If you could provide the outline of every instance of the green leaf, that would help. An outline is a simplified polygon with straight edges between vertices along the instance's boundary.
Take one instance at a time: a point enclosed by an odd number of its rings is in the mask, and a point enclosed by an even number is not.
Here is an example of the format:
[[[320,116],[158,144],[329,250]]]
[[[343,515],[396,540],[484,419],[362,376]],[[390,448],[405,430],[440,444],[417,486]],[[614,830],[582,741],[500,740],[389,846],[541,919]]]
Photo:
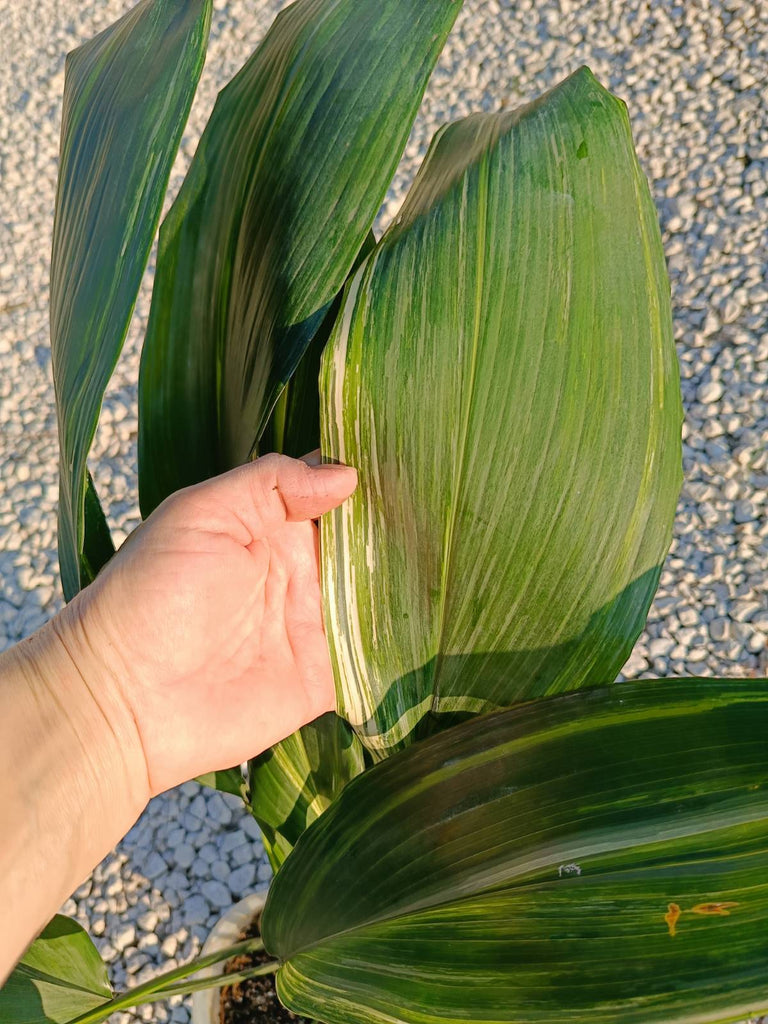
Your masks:
[[[249,798],[248,785],[239,766],[227,769],[210,772],[198,777],[196,781],[210,788],[239,797],[247,804]]]
[[[483,712],[545,694],[613,681],[642,627],[669,544],[681,478],[681,404],[667,278],[655,209],[634,152],[626,109],[583,68],[540,100],[518,111],[474,116],[440,131],[399,217],[350,284],[336,330],[325,351],[321,381],[323,453],[359,470],[360,484],[352,499],[323,520],[323,571],[326,618],[340,708],[376,758],[441,725],[438,716]]]
[[[242,463],[252,454],[277,400],[343,284],[372,223],[403,150],[426,83],[460,7],[460,0],[299,0],[279,15],[259,49],[220,95],[181,192],[162,227],[152,307],[140,372],[139,474],[142,512],[146,515],[169,493]]]
[[[65,596],[70,600],[89,579],[87,560],[82,573],[87,456],[93,439],[104,392],[122,347],[159,218],[170,171],[203,64],[211,12],[211,0],[142,0],[123,18],[68,56],[66,64],[60,162],[51,272],[51,329],[53,372],[57,399],[60,445],[59,555]]]
[[[265,846],[274,871],[278,870],[306,828],[327,809],[349,781],[364,770],[365,765],[362,745],[346,722],[330,712],[306,726],[249,763],[250,801],[252,812],[263,831]]]
[[[79,924],[63,916],[56,916],[29,949],[0,991],[0,1020],[5,1024],[63,1024],[109,1001],[112,996],[105,965],[89,936]]]
[[[348,725],[335,715],[328,714],[249,762],[250,807],[262,830],[265,848],[273,868],[277,871],[303,831],[332,801],[346,783],[364,769],[364,750]],[[340,309],[341,298],[339,294],[280,397],[259,444],[259,452],[279,451],[294,457],[300,457],[319,448],[320,439],[318,377],[322,353]],[[375,247],[376,238],[370,231],[353,267],[353,273]]]
[[[321,326],[311,341],[292,376],[284,388],[272,412],[258,445],[259,454],[279,452],[298,459],[320,447],[320,412],[318,383],[322,354],[335,324],[341,306],[342,292],[339,292]],[[354,273],[376,246],[376,239],[372,230],[367,236],[351,272]]]
[[[115,554],[115,549],[110,530],[90,473],[87,473],[87,482],[84,503],[84,544],[80,559],[80,579],[82,584],[86,585],[94,580],[100,571]]]
[[[280,999],[294,1012],[328,1022],[471,1022],[629,1024],[739,1020],[768,1009],[768,876],[765,869],[768,850],[768,680],[694,680],[629,683],[538,701],[460,725],[397,754],[350,783],[326,814],[306,832],[274,881],[261,923],[267,949],[286,962],[277,976]]]

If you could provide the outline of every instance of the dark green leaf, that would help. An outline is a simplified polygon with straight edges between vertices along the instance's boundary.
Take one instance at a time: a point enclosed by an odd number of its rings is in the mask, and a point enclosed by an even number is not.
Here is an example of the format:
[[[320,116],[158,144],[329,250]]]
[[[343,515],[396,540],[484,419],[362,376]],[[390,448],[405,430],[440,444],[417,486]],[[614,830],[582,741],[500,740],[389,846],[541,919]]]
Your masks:
[[[80,574],[81,584],[86,585],[94,580],[100,571],[115,554],[114,543],[90,473],[88,473],[84,503],[84,545],[81,555]]]
[[[436,716],[491,711],[531,697],[613,681],[643,625],[669,544],[681,477],[681,406],[668,283],[655,209],[634,152],[626,109],[583,68],[538,102],[517,111],[471,117],[440,132],[399,217],[349,285],[335,333],[325,350],[321,388],[324,455],[356,467],[361,481],[353,497],[323,520],[323,570],[326,618],[340,707],[374,757],[381,757],[437,725]]]
[[[0,1021],[4,1024],[62,1024],[109,1001],[112,996],[105,965],[87,933],[75,921],[57,915],[29,949],[0,991]]]
[[[181,192],[161,229],[157,273],[140,377],[139,469],[142,512],[147,515],[168,493],[244,462],[251,455],[277,400],[343,284],[372,223],[403,150],[426,83],[460,7],[459,0],[299,0],[280,14],[261,46],[219,98]]]
[[[283,390],[273,411],[258,445],[259,453],[279,452],[298,459],[320,447],[320,417],[318,384],[322,354],[335,324],[340,309],[342,296],[340,292],[322,324],[307,348],[295,371]],[[367,237],[352,270],[352,274],[375,248],[376,240],[372,230]]]
[[[57,399],[61,455],[60,459],[59,550],[64,593],[68,600],[88,581],[87,563],[81,579],[87,456],[94,436],[104,392],[121,350],[157,226],[170,171],[203,64],[211,12],[211,0],[142,0],[119,21],[68,56],[66,66],[60,164],[51,268],[51,329],[53,372]]]
[[[286,962],[278,976],[279,997],[295,1012],[335,1024],[351,1022],[508,1022],[516,1024],[640,1024],[739,1020],[768,1009],[768,875],[768,681],[697,680],[626,684],[542,700],[471,721],[402,751],[350,783],[324,816],[308,829],[274,881],[261,924],[267,948]]]

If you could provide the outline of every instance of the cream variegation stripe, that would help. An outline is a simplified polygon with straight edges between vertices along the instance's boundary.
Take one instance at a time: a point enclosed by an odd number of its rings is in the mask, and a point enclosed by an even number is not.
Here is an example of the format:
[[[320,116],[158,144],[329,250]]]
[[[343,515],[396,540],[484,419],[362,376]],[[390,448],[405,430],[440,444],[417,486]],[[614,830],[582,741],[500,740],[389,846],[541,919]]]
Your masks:
[[[329,639],[341,708],[376,759],[410,742],[422,716],[432,711],[483,712],[549,693],[613,681],[642,626],[669,543],[681,476],[681,405],[664,260],[653,204],[635,155],[625,109],[584,69],[523,111],[471,117],[441,131],[398,218],[353,286],[326,354],[321,384],[324,454],[358,467],[359,491],[323,525],[323,572]]]
[[[323,582],[325,594],[326,625],[332,656],[337,667],[336,680],[340,691],[337,695],[338,703],[349,723],[359,730],[372,715],[374,709],[366,702],[369,692],[355,684],[364,668],[368,646],[361,629],[356,602],[358,591],[355,581],[356,566],[351,556],[349,538],[354,530],[352,503],[346,503],[325,518],[321,532]],[[362,284],[376,260],[373,254],[358,270],[347,286],[341,314],[332,339],[327,347],[322,369],[323,388],[334,403],[335,415],[323,419],[322,449],[326,453],[334,452],[334,459],[349,465],[344,433],[344,392],[346,363],[353,321]],[[342,637],[344,654],[339,650]]]

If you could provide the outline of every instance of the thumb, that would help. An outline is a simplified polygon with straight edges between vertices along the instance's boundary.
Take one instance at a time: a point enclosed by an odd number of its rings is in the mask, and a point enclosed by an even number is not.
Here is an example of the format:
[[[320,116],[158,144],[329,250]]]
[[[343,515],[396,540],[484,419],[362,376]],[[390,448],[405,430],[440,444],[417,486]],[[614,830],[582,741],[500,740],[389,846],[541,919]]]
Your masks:
[[[202,504],[218,511],[225,509],[245,526],[253,541],[270,533],[285,523],[314,519],[336,507],[352,494],[357,485],[357,471],[353,468],[335,464],[311,466],[300,460],[277,454],[270,454],[195,487],[198,510]]]

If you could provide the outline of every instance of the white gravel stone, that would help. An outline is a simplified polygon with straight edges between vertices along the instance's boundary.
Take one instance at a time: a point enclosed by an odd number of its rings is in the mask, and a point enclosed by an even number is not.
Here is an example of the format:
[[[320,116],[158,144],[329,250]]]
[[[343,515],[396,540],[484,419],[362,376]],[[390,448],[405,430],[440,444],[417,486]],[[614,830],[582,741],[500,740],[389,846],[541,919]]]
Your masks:
[[[207,805],[206,800],[203,794],[198,794],[192,801],[189,807],[189,813],[199,818],[204,821],[207,819]]]
[[[728,619],[723,617],[713,618],[709,624],[709,633],[712,640],[716,642],[720,642],[728,639],[730,634],[730,624]]]
[[[232,896],[228,887],[221,882],[215,879],[211,879],[201,884],[201,891],[206,900],[210,903],[213,908],[228,908],[232,903]]]
[[[678,621],[684,626],[689,627],[693,626],[699,622],[699,615],[693,608],[683,608],[678,613]]]
[[[241,846],[235,849],[230,856],[231,863],[237,866],[241,866],[252,862],[254,858],[254,854],[252,846],[250,845]]]
[[[231,869],[228,863],[223,860],[215,860],[210,867],[211,876],[216,880],[223,882],[227,882],[231,873]]]
[[[136,928],[131,924],[120,926],[119,930],[112,935],[112,944],[118,952],[123,952],[130,946],[134,945],[136,941]]]
[[[226,827],[231,823],[233,815],[232,809],[227,802],[224,795],[216,792],[211,793],[206,802],[206,817],[221,827]]]
[[[227,855],[244,844],[248,843],[247,835],[242,830],[238,829],[236,831],[228,832],[222,836],[219,845],[221,852]]]
[[[143,874],[152,882],[168,871],[168,864],[159,853],[153,850],[149,854],[143,865]]]
[[[669,655],[675,645],[673,640],[668,637],[659,638],[651,640],[649,644],[649,654],[652,659],[663,658]]]
[[[740,524],[744,524],[752,522],[756,517],[756,511],[754,506],[750,500],[744,500],[736,503],[733,510],[733,518],[735,523]]]
[[[159,924],[159,915],[154,911],[151,910],[146,912],[137,918],[137,923],[140,929],[145,932],[154,934]]]
[[[623,673],[629,677],[634,677],[647,670],[649,667],[647,659],[636,648],[623,668]]]
[[[189,926],[206,923],[211,914],[210,906],[204,897],[198,894],[192,894],[185,902],[183,908],[183,917],[185,924]]]
[[[706,405],[714,404],[720,400],[723,394],[723,387],[720,382],[712,380],[700,385],[696,393],[696,397],[699,402]]]
[[[175,847],[171,852],[171,856],[174,863],[179,867],[183,869],[189,868],[192,864],[195,858],[195,850],[193,846],[187,843],[183,843]]]
[[[742,623],[749,622],[756,614],[765,610],[765,605],[759,602],[746,600],[734,603],[730,613],[731,618],[738,623]]]
[[[237,895],[245,894],[255,884],[257,871],[257,865],[253,863],[249,863],[241,866],[230,873],[228,880],[228,884],[232,892]]]
[[[253,817],[247,814],[243,816],[241,823],[241,827],[247,836],[255,840],[260,841],[261,839],[261,834],[259,826]]]

